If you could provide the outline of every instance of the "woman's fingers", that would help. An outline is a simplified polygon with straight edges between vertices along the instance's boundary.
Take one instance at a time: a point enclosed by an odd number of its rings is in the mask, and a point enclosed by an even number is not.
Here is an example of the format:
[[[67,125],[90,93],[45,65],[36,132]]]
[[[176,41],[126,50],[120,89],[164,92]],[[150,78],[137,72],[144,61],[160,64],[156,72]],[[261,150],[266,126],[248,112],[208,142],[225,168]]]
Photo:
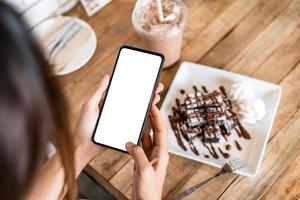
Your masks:
[[[151,109],[151,113],[150,120],[153,130],[153,141],[154,145],[153,150],[151,155],[154,159],[156,158],[157,160],[151,160],[151,163],[153,163],[156,169],[161,169],[164,173],[168,164],[169,158],[169,156],[167,146],[167,132],[159,110],[156,105],[153,105]]]
[[[157,94],[163,91],[164,87],[164,86],[160,81],[157,86],[155,94],[156,93]]]
[[[151,134],[145,133],[144,133],[142,137],[142,146],[144,150],[144,152],[145,152],[148,159],[149,161],[151,158],[151,153],[153,148],[153,144],[152,139],[150,135]]]
[[[157,87],[156,90],[155,95],[153,100],[153,104],[155,104],[159,103],[160,99],[160,95],[159,94],[162,90],[163,92],[164,87],[162,83],[160,82],[159,82]]]
[[[153,100],[153,104],[155,104],[159,103],[160,99],[160,95],[156,94]]]
[[[125,146],[125,147],[127,151],[132,157],[134,159],[136,168],[140,171],[143,171],[147,169],[150,165],[150,164],[143,150],[140,146],[138,146],[131,142],[128,142]]]
[[[87,107],[90,108],[97,108],[98,110],[98,106],[100,101],[103,94],[107,88],[109,83],[109,76],[107,75],[105,75],[100,82],[98,87],[96,91],[89,99],[87,103]]]
[[[156,105],[153,105],[151,109],[151,114],[150,121],[153,129],[154,135],[154,143],[155,145],[165,149],[167,148],[167,135],[164,123],[161,116],[160,112]]]

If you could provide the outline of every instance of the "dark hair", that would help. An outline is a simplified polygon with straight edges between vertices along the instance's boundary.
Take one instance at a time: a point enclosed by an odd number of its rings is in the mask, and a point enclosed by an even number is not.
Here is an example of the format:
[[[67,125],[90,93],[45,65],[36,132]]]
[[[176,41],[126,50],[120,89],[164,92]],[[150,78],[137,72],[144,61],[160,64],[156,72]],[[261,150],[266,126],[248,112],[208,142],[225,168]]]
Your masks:
[[[76,199],[76,189],[74,163],[74,145],[69,129],[67,106],[66,102],[61,93],[55,78],[50,76],[51,70],[39,47],[21,18],[12,8],[0,2],[0,194],[1,198],[8,200],[13,200],[22,199],[28,190],[38,168],[42,165],[45,160],[47,146],[50,140],[54,143],[56,147],[65,170],[65,179],[68,189],[67,199]]]

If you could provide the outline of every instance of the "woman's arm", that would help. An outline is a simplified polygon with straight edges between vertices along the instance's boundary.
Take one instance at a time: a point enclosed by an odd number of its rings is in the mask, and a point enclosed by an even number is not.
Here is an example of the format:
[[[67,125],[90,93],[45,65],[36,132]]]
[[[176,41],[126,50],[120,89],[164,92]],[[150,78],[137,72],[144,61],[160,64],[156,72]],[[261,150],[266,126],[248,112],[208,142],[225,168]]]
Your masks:
[[[63,199],[63,198],[67,191],[65,187],[64,180],[65,172],[64,174],[64,169],[60,160],[58,153],[55,153],[46,163],[41,169],[38,173],[35,179],[31,189],[26,199],[33,200],[37,199],[38,200],[42,199],[45,200]],[[81,146],[77,146],[75,150],[75,172],[77,177],[86,165],[95,155],[99,153],[94,151],[93,149],[90,150],[86,147]]]
[[[96,92],[90,97],[88,101],[83,108],[78,122],[75,130],[76,134],[76,146],[74,154],[75,158],[75,172],[77,177],[86,165],[93,157],[102,152],[106,149],[102,147],[93,143],[91,139],[94,129],[99,113],[99,103],[104,92],[108,86],[109,78],[108,76],[104,76]],[[30,200],[41,199],[46,200],[63,199],[64,195],[66,194],[67,188],[65,188],[64,181],[65,175],[63,167],[58,154],[56,153],[49,159],[37,174],[31,189],[28,194],[26,199]],[[163,89],[163,85],[159,83],[156,93],[160,93]],[[158,103],[160,99],[159,95],[156,95],[153,102],[154,104]]]
[[[108,86],[109,78],[108,76],[104,76],[97,90],[89,99],[83,108],[81,112],[80,117],[75,130],[75,150],[74,154],[75,162],[75,172],[77,177],[89,161],[95,156],[105,150],[105,148],[94,144],[91,140],[92,135],[99,112],[99,103],[104,92]],[[47,200],[62,199],[66,193],[67,190],[64,183],[65,177],[64,169],[62,164],[58,153],[56,153],[47,161],[37,174],[33,182],[31,189],[28,194],[26,199],[32,200],[39,199]]]

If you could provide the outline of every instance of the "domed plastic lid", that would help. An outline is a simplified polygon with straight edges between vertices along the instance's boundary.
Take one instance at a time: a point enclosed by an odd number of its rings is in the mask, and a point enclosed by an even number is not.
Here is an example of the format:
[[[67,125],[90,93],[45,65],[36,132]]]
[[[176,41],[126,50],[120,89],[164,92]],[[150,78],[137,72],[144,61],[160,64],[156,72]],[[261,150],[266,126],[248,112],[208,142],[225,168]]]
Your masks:
[[[135,29],[139,32],[145,35],[150,37],[157,36],[170,36],[175,34],[183,30],[187,23],[188,17],[188,13],[187,8],[182,1],[178,0],[165,0],[161,1],[161,8],[157,7],[160,5],[156,1],[150,0],[138,0],[132,15],[132,21]],[[161,9],[162,16],[160,16],[160,9]]]

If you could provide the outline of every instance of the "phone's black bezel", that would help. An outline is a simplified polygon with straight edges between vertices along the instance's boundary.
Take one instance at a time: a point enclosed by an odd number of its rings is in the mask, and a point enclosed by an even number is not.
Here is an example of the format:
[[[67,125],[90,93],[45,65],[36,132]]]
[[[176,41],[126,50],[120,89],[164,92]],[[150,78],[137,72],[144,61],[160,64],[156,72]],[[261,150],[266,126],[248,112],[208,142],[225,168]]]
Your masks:
[[[104,98],[102,106],[100,109],[96,124],[93,132],[92,141],[96,144],[121,152],[128,154],[128,152],[121,149],[120,149],[103,144],[95,141],[95,136],[96,132],[103,108],[105,106],[106,98],[108,94],[109,90],[113,77],[119,58],[122,49],[129,49],[159,56],[162,58],[161,64],[159,69],[158,72],[152,92],[145,115],[141,129],[138,140],[135,144],[139,144],[145,125],[146,120],[148,115],[151,108],[151,104],[153,100],[155,94],[155,90],[157,86],[165,59],[163,55],[159,53],[150,51],[148,50],[138,48],[125,45],[120,48],[120,49],[117,56],[116,62],[115,62],[111,77],[109,81],[108,88]]]

